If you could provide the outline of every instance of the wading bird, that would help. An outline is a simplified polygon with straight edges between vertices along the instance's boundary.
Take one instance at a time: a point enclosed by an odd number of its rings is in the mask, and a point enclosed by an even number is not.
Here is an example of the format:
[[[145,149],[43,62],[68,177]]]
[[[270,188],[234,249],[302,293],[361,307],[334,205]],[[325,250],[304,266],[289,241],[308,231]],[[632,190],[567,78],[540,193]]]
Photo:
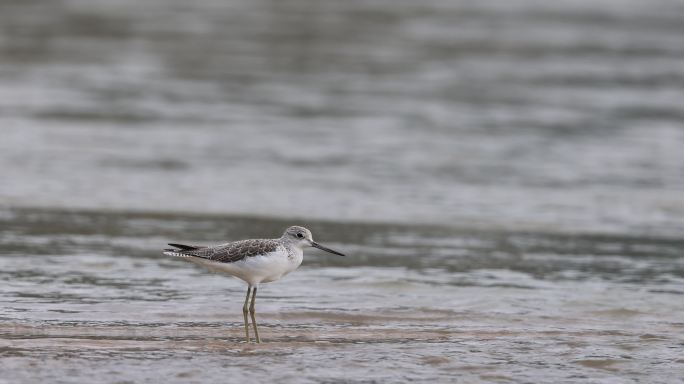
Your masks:
[[[248,286],[243,309],[246,342],[250,341],[249,335],[248,314],[250,314],[254,330],[256,343],[260,343],[260,339],[255,316],[255,298],[259,284],[276,281],[299,267],[303,259],[303,247],[314,247],[343,257],[343,254],[321,245],[313,241],[311,232],[306,228],[299,226],[293,226],[288,228],[280,238],[274,239],[252,239],[233,242],[210,247],[168,243],[176,249],[165,249],[163,254],[171,256],[182,257],[201,265],[213,271],[234,276],[246,282]]]

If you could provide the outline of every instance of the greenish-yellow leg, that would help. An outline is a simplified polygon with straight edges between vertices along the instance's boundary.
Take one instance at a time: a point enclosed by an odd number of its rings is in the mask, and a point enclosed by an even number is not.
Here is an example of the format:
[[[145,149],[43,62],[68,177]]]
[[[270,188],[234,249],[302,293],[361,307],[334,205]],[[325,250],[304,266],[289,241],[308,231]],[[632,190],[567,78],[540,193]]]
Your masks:
[[[248,286],[245,302],[243,308],[244,321],[245,331],[246,342],[249,343],[250,340],[249,335],[248,312],[248,307],[250,295],[251,288],[252,287]]]
[[[257,287],[253,287],[253,292],[251,304],[249,308],[249,310],[251,317],[255,335],[256,341],[258,343],[260,343],[260,339],[258,331],[257,324],[255,316],[255,300],[257,291]]]

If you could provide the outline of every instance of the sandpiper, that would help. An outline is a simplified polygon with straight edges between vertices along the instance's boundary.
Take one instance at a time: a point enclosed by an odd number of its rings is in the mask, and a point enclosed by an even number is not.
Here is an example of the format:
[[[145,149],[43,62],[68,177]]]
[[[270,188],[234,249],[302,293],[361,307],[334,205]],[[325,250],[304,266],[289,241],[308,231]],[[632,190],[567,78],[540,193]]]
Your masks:
[[[256,343],[261,343],[255,316],[255,301],[258,285],[278,280],[299,267],[303,259],[303,248],[311,246],[340,256],[344,254],[323,246],[313,241],[311,232],[306,228],[299,226],[288,227],[280,238],[274,239],[251,239],[232,242],[210,247],[178,244],[172,243],[167,244],[177,249],[165,249],[162,254],[186,258],[213,271],[234,276],[246,282],[248,286],[243,309],[246,342],[250,341],[249,335],[248,314],[250,314],[254,330]]]

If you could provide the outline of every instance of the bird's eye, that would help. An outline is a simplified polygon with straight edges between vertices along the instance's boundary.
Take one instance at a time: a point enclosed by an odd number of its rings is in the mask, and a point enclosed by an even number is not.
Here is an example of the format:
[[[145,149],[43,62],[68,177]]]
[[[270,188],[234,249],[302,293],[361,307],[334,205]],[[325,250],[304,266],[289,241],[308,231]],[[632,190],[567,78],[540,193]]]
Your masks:
[[[297,233],[297,237],[299,238],[303,238],[305,236],[301,233]]]

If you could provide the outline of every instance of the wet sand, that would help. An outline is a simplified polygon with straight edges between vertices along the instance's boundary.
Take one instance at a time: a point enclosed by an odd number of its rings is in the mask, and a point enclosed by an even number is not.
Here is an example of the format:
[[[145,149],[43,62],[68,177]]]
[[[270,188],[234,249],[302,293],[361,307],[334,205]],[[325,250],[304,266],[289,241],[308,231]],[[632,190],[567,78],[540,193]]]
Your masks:
[[[310,313],[260,314],[263,344],[244,343],[242,323],[223,323],[89,324],[48,322],[30,325],[5,322],[0,326],[0,350],[7,383],[39,379],[54,382],[77,382],[91,376],[102,382],[152,381],[181,382],[199,382],[222,377],[228,380],[246,379],[291,382],[396,382],[405,380],[467,382],[524,382],[532,380],[550,382],[633,382],[667,383],[684,370],[684,360],[677,351],[684,344],[684,323],[624,328],[620,316],[614,313],[608,315],[613,321],[603,322],[599,329],[567,319],[516,317],[486,317],[486,313],[459,314],[455,313],[399,315],[379,314],[350,315],[326,313],[323,317]],[[145,369],[136,373],[129,371],[138,369],[143,362]],[[445,320],[455,325],[445,327]]]

